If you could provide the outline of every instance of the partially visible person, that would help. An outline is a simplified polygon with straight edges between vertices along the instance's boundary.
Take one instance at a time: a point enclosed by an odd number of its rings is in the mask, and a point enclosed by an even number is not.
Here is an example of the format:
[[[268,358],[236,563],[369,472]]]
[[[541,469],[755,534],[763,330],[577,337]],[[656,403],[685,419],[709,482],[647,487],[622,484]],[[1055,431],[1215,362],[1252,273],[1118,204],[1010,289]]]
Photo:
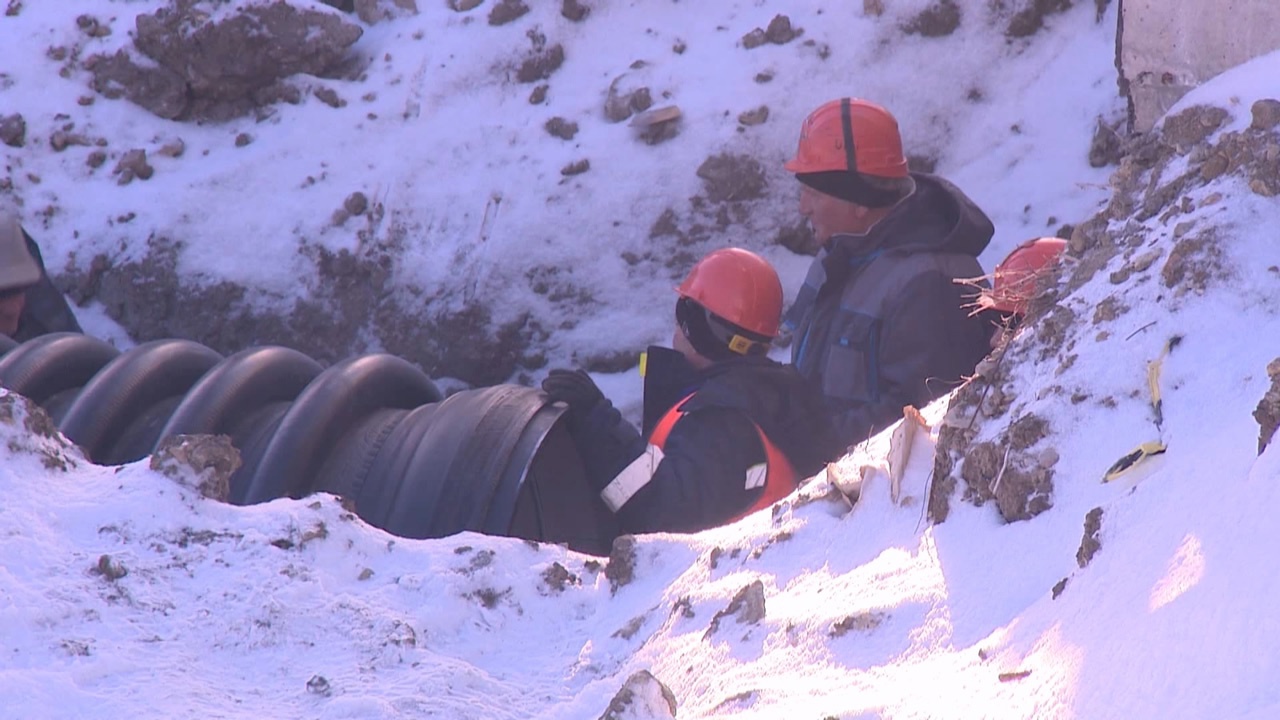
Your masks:
[[[976,303],[978,311],[995,315],[991,320],[998,326],[991,338],[991,347],[995,349],[1006,342],[1019,327],[1032,301],[1044,292],[1067,245],[1065,240],[1054,237],[1042,237],[1026,241],[1013,250],[995,269],[990,288],[981,291]]]
[[[550,398],[568,403],[568,424],[592,484],[618,519],[622,532],[692,532],[727,524],[788,496],[799,483],[839,456],[845,446],[834,436],[820,396],[794,369],[765,357],[779,329],[783,292],[776,271],[762,257],[743,249],[731,248],[714,251],[700,261],[678,288],[672,349],[651,346],[645,354],[643,435],[627,423],[584,371],[552,370],[542,385]]]
[[[20,343],[41,335],[57,332],[83,332],[63,295],[48,278],[39,249],[33,239],[25,232],[16,216],[0,209],[0,333]]]
[[[977,258],[995,233],[990,219],[959,188],[939,176],[909,171],[896,119],[885,108],[863,99],[843,98],[822,104],[804,120],[795,156],[784,164],[800,184],[800,212],[810,223],[816,257],[785,321],[792,336],[792,361],[800,373],[822,390],[842,441],[852,445],[900,420],[904,405],[921,407],[957,386],[989,351],[990,323],[969,314],[974,290],[956,281],[984,275]]]

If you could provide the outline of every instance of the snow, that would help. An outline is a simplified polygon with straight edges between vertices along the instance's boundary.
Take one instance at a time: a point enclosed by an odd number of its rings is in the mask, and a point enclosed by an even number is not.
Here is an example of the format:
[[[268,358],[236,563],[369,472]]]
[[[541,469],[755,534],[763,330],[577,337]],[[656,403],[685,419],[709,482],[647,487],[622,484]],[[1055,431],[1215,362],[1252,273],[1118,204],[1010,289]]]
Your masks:
[[[0,396],[0,715],[6,717],[599,718],[632,672],[649,670],[675,693],[679,718],[1268,718],[1280,715],[1280,617],[1272,610],[1280,579],[1271,569],[1280,531],[1267,509],[1280,506],[1280,446],[1258,455],[1252,409],[1266,390],[1280,319],[1275,309],[1277,206],[1229,174],[1192,194],[1197,210],[1172,222],[1143,221],[1144,246],[1169,252],[1178,221],[1216,228],[1222,270],[1202,293],[1165,288],[1154,270],[1120,286],[1108,282],[1121,257],[1063,302],[1082,319],[1056,355],[1016,365],[1014,414],[1045,418],[1059,459],[1053,508],[1030,521],[1004,525],[992,504],[977,508],[953,497],[950,518],[931,526],[923,509],[945,399],[923,410],[932,430],[914,441],[898,504],[889,499],[887,432],[855,450],[832,474],[876,466],[852,509],[822,475],[773,510],[701,534],[638,537],[633,581],[614,588],[599,560],[558,548],[467,533],[431,542],[395,538],[356,519],[329,495],[236,508],[208,500],[141,461],[121,468],[94,467],[59,439],[30,433],[22,403]],[[264,121],[195,126],[160,121],[123,101],[75,102],[89,92],[79,71],[64,81],[46,47],[77,42],[76,14],[115,18],[113,35],[89,43],[102,52],[125,46],[133,15],[161,7],[160,1],[33,3],[0,22],[0,107],[27,117],[29,148],[2,150],[21,212],[53,267],[103,251],[139,254],[152,233],[185,238],[184,270],[259,287],[265,302],[306,291],[299,239],[353,249],[360,218],[335,227],[329,218],[351,191],[362,190],[387,207],[386,224],[411,231],[398,270],[411,285],[447,288],[454,300],[500,295],[509,311],[554,312],[521,278],[529,266],[563,267],[597,299],[575,328],[556,335],[552,367],[586,351],[668,339],[671,275],[662,265],[628,268],[617,255],[646,248],[648,226],[666,206],[685,213],[701,159],[726,149],[769,160],[770,197],[733,239],[775,260],[793,294],[809,261],[770,244],[775,224],[794,222],[792,182],[781,170],[802,117],[817,103],[847,92],[880,101],[897,114],[910,150],[938,156],[939,168],[992,215],[998,234],[982,261],[989,268],[1022,240],[1089,217],[1109,198],[1108,170],[1086,165],[1094,123],[1119,118],[1112,63],[1115,7],[1096,23],[1091,2],[1054,17],[1031,39],[1006,41],[985,2],[948,38],[903,37],[895,28],[927,3],[903,0],[877,20],[815,2],[599,3],[584,24],[565,23],[551,2],[506,27],[424,1],[419,15],[368,27],[357,47],[375,59],[362,83],[319,79],[349,101],[339,110],[310,99]],[[623,71],[663,92],[686,113],[681,135],[653,148],[598,118],[605,88]],[[56,154],[41,148],[61,113],[119,149],[185,139],[184,158],[153,157],[155,178],[118,187],[106,168],[90,173],[78,146]],[[1182,100],[1228,108],[1227,131],[1245,126],[1253,100],[1274,95],[1280,52],[1232,70]],[[567,50],[545,107],[527,104],[528,90],[503,78],[534,25]],[[743,51],[736,41],[781,11],[806,32],[800,40]],[[1164,423],[1156,427],[1146,396],[1147,367],[1174,334],[1182,338],[1163,363]],[[718,615],[752,582],[762,584],[766,613],[756,624]],[[1159,439],[1169,447],[1117,480],[1100,482],[1108,466],[1142,442]],[[1101,507],[1100,551],[1085,568],[1076,563],[1085,515]],[[606,393],[634,411],[640,385],[633,373],[597,376]],[[92,333],[129,343],[99,308],[76,309]],[[571,144],[548,138],[541,124],[554,114],[581,124]],[[1131,309],[1106,325],[1090,325],[1094,306],[1111,295]],[[769,122],[737,132],[737,113],[769,104]],[[647,687],[634,717],[661,717],[662,699]],[[559,167],[589,156],[590,172],[562,182]]]

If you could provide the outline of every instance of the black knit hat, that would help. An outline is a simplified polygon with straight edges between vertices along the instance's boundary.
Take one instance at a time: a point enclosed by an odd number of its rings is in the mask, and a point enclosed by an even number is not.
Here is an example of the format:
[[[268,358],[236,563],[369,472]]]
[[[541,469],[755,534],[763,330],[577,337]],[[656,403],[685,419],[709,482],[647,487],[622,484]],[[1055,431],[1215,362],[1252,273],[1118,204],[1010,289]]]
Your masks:
[[[772,338],[747,330],[725,320],[710,312],[697,302],[687,297],[681,297],[676,306],[676,320],[682,332],[697,353],[713,361],[720,361],[743,356],[761,356],[767,354]]]
[[[798,181],[822,193],[868,208],[883,208],[892,206],[901,199],[902,195],[899,191],[876,187],[867,182],[861,173],[841,170],[807,173],[799,173],[795,176]]]

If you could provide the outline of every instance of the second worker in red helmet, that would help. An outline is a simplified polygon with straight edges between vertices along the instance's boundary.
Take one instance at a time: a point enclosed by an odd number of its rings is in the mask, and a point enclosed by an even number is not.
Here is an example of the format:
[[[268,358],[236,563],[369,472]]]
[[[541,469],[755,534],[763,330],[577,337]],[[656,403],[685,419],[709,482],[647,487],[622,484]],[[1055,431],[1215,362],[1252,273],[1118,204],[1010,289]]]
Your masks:
[[[714,251],[698,263],[678,289],[672,349],[649,347],[645,371],[643,436],[627,423],[584,371],[552,370],[542,386],[551,398],[568,403],[568,425],[593,487],[616,517],[623,532],[693,532],[725,524],[777,502],[841,454],[844,445],[835,437],[820,394],[793,369],[765,357],[779,328],[783,292],[775,270],[762,258],[741,248]]]
[[[977,257],[991,240],[995,228],[983,211],[952,183],[933,175],[909,172],[896,120],[886,109],[868,101],[848,98],[827,102],[809,115],[802,127],[796,155],[784,165],[800,182],[800,211],[813,229],[813,246],[808,249],[817,253],[800,292],[784,318],[787,331],[792,333],[792,359],[799,372],[821,389],[843,442],[856,444],[901,418],[904,405],[921,407],[957,386],[989,351],[990,322],[970,313],[974,290],[955,281],[983,276]]]

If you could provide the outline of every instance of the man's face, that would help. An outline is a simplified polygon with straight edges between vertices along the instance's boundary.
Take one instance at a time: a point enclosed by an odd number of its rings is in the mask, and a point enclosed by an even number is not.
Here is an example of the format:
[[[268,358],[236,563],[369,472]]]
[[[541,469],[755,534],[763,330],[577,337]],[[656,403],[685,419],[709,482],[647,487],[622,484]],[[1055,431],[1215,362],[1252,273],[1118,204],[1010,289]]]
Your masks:
[[[14,290],[6,291],[0,291],[0,334],[12,337],[17,333],[20,318],[25,306],[25,287]]]
[[[813,234],[813,252],[825,245],[833,235],[844,233],[864,233],[870,228],[864,217],[865,209],[816,190],[801,183],[799,206],[800,213],[808,222]]]

